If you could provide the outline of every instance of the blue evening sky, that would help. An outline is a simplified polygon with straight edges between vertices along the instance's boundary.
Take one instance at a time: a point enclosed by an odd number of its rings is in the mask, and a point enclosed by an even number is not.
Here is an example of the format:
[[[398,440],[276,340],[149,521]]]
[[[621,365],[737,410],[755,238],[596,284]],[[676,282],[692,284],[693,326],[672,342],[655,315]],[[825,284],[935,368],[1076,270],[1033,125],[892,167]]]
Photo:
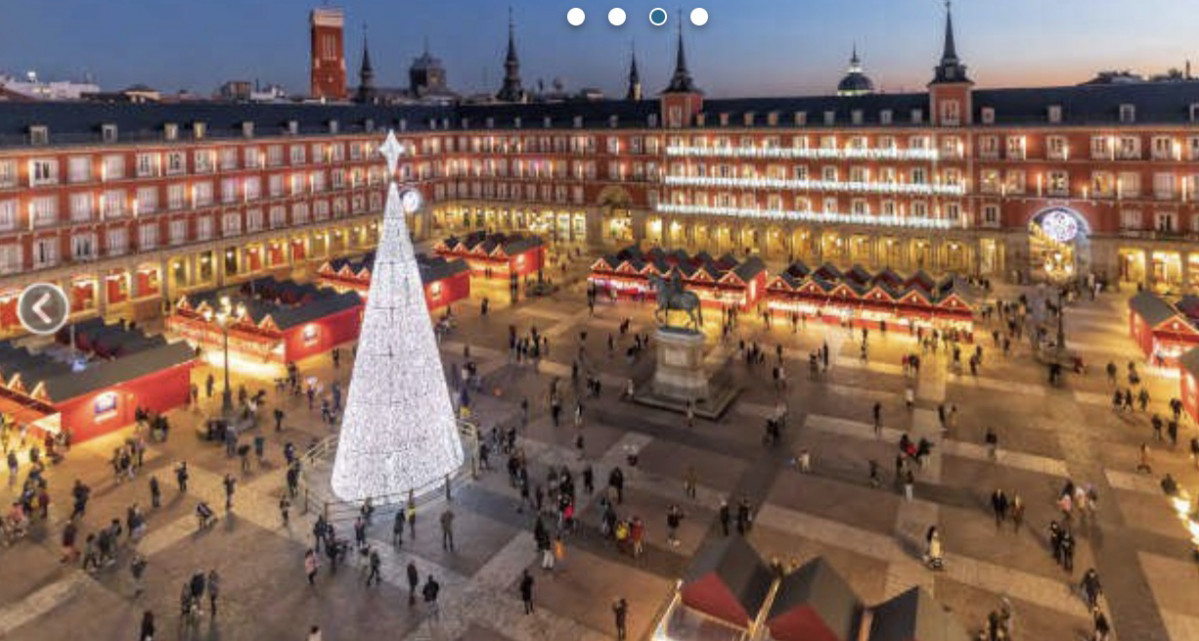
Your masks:
[[[0,0],[0,70],[17,73],[36,68],[43,78],[80,77],[87,70],[109,90],[141,81],[166,92],[186,88],[207,94],[228,78],[279,82],[295,93],[306,93],[308,57],[307,16],[312,0]],[[699,86],[713,96],[762,96],[829,92],[842,74],[852,45],[856,40],[868,74],[885,91],[921,88],[929,79],[941,47],[943,8],[941,0],[692,0],[683,10],[702,5],[711,13],[707,27],[685,29],[689,65]],[[1194,0],[959,0],[953,5],[958,49],[979,86],[1023,86],[1080,83],[1099,69],[1127,68],[1156,73],[1193,57],[1199,75],[1199,7]],[[569,88],[597,86],[611,95],[622,93],[631,42],[635,42],[645,90],[650,95],[665,86],[672,66],[678,3],[667,0],[513,0],[524,85],[561,78]],[[339,0],[347,19],[347,50],[352,84],[356,83],[363,24],[367,24],[378,86],[406,85],[406,69],[428,36],[433,53],[445,61],[451,86],[464,93],[497,88],[501,79],[508,3],[502,0]],[[653,6],[664,6],[673,14],[666,28],[650,27],[646,16]],[[580,28],[569,27],[564,17],[571,6],[585,8],[588,21]],[[615,5],[624,7],[630,16],[623,28],[607,24],[607,11]]]

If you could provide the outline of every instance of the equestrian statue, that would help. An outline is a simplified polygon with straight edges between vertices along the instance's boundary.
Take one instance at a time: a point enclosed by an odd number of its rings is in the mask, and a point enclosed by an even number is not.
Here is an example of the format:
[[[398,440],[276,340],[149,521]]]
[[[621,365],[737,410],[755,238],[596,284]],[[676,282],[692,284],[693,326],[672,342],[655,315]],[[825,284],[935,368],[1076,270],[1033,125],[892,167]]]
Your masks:
[[[700,298],[693,292],[685,291],[678,273],[674,272],[669,281],[656,276],[650,276],[650,281],[656,290],[656,294],[658,306],[655,312],[655,318],[662,327],[671,327],[669,320],[669,313],[673,310],[678,310],[687,314],[690,323],[680,328],[699,331],[702,325],[702,312]]]

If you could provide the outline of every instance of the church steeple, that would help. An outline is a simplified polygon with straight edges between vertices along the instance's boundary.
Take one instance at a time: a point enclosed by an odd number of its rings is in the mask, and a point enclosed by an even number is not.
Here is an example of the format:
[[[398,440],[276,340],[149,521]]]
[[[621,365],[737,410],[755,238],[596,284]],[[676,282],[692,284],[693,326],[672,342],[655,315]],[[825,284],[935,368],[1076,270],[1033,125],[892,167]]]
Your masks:
[[[372,102],[375,98],[375,93],[373,67],[370,60],[368,44],[365,25],[364,27],[363,54],[359,74],[359,84],[355,98],[357,102],[365,103]]]
[[[679,25],[676,64],[672,78],[664,93],[702,93],[694,84],[690,74],[687,68],[683,38],[682,27],[682,22],[680,21]]]
[[[496,97],[499,101],[512,102],[523,102],[526,97],[520,77],[520,63],[516,52],[514,22],[511,6],[509,9],[509,23],[507,52],[504,65],[505,69],[505,77],[501,88]]]
[[[628,77],[628,88],[626,96],[626,100],[635,101],[642,99],[642,88],[637,65],[634,48],[631,57],[631,62]]]
[[[939,65],[934,69],[935,74],[933,83],[967,83],[971,82],[967,76],[966,65],[962,64],[957,55],[954,35],[950,0],[945,0],[946,14],[945,29],[942,56]]]

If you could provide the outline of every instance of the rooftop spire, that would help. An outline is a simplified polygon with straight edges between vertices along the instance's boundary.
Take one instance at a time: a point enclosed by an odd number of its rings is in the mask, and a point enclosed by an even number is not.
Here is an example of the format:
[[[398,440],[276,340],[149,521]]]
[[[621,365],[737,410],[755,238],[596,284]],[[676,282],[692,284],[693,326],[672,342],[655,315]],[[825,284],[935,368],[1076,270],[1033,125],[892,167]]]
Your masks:
[[[939,64],[935,69],[935,75],[933,83],[970,83],[967,73],[966,65],[962,64],[957,54],[953,28],[951,8],[951,0],[945,0],[946,18],[942,57]]]
[[[664,93],[699,93],[699,91],[694,85],[693,81],[687,68],[685,54],[682,25],[681,19],[679,23],[676,65],[671,81]]]
[[[365,24],[363,26],[363,51],[361,64],[359,74],[359,83],[355,100],[364,103],[375,101],[375,94],[373,68],[370,60],[367,36],[367,28]]]
[[[946,16],[944,42],[942,61],[943,65],[949,62],[956,63],[958,60],[954,37],[951,8],[951,0],[945,0]]]
[[[849,70],[851,72],[861,72],[861,62],[856,47],[856,42],[854,42],[851,56]]]
[[[509,6],[508,48],[504,65],[505,69],[505,77],[501,88],[496,97],[499,101],[512,102],[522,102],[527,98],[523,89],[520,74],[520,65],[516,50],[514,20],[511,6]]]
[[[360,75],[364,75],[368,74],[373,75],[373,68],[370,61],[368,44],[367,27],[364,23],[363,28],[363,53],[360,71]]]
[[[631,60],[628,77],[628,90],[626,96],[626,100],[641,100],[642,96],[642,92],[635,54],[635,46],[631,42]]]

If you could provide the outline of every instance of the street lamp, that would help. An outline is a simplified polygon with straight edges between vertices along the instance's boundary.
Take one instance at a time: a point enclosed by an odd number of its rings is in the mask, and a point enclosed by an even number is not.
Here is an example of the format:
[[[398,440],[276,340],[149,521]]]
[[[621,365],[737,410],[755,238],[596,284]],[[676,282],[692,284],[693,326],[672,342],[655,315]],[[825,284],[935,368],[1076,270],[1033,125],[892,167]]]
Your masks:
[[[229,325],[231,321],[232,311],[230,299],[226,296],[221,298],[221,310],[215,313],[215,319],[222,331],[223,339],[224,378],[224,388],[222,394],[222,414],[227,416],[232,414],[234,408],[230,378],[229,345]],[[205,320],[211,322],[214,317],[213,311],[210,309],[205,311]],[[244,314],[244,306],[239,304],[238,311],[239,315]]]

